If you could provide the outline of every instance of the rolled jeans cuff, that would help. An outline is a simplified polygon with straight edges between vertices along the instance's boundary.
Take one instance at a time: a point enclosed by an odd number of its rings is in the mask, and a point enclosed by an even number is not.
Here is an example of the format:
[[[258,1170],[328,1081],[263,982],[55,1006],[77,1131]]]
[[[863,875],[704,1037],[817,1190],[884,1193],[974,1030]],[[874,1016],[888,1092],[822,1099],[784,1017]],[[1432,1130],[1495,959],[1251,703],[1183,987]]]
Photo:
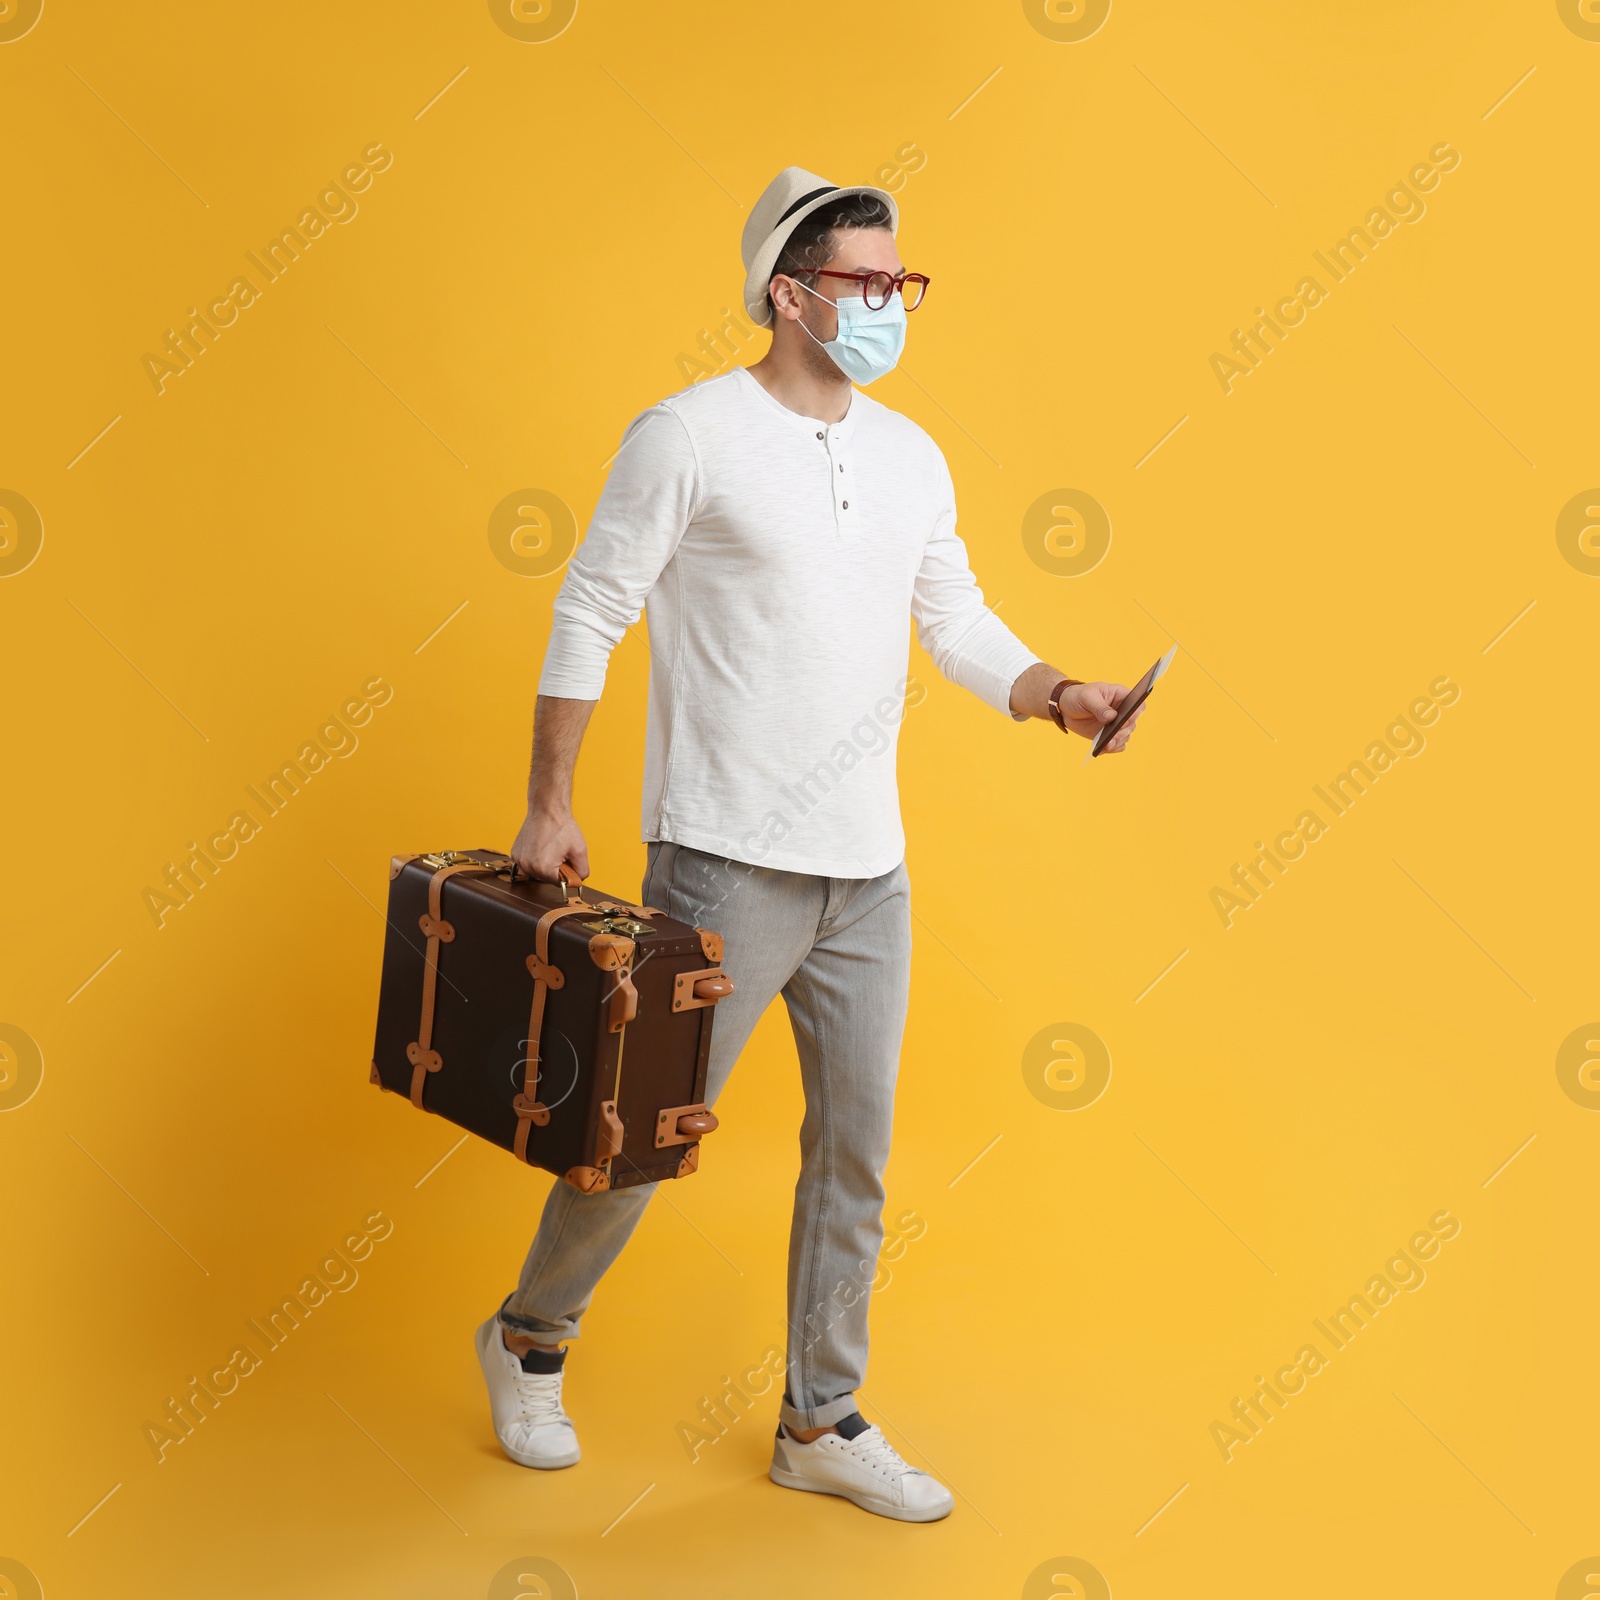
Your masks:
[[[512,1313],[506,1308],[514,1294],[504,1301],[497,1316],[504,1328],[542,1343],[553,1343],[579,1337],[579,1323],[573,1319],[563,1319],[559,1322],[553,1323],[540,1318]]]
[[[787,1428],[804,1430],[829,1427],[858,1411],[855,1395],[850,1393],[818,1406],[803,1410],[795,1407],[785,1398],[780,1405],[780,1421]]]

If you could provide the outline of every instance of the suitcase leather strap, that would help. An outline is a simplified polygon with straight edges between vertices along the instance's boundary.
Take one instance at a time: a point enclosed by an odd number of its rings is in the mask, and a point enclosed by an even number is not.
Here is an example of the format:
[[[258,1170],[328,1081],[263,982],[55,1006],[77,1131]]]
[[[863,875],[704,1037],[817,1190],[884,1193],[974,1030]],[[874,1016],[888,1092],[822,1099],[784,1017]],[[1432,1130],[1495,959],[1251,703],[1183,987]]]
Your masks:
[[[407,1056],[413,1065],[410,1098],[415,1108],[424,1109],[423,1090],[427,1074],[442,1069],[442,1057],[431,1045],[437,990],[439,946],[454,941],[454,926],[442,918],[442,890],[445,880],[458,873],[472,871],[493,871],[492,866],[471,862],[461,862],[439,869],[430,877],[427,912],[419,919],[419,926],[427,937],[422,1003],[418,1037],[407,1049]]]
[[[526,959],[535,981],[525,1055],[523,1092],[513,1101],[518,1121],[513,1152],[526,1162],[530,1125],[547,1126],[551,1112],[537,1100],[540,1059],[539,1046],[546,993],[564,986],[564,975],[549,963],[549,931],[554,922],[566,916],[621,911],[647,920],[664,914],[658,909],[609,900],[596,903],[584,901],[575,871],[563,865],[562,878],[566,892],[577,897],[541,916],[536,929],[536,954]],[[454,941],[455,927],[442,917],[442,892],[445,880],[461,872],[499,873],[506,871],[506,863],[457,861],[436,870],[429,879],[428,910],[418,921],[427,939],[422,1003],[418,1037],[406,1050],[413,1067],[409,1098],[417,1109],[424,1109],[423,1092],[428,1073],[442,1069],[442,1057],[431,1045],[437,990],[440,944]],[[391,878],[420,855],[392,857]]]
[[[595,915],[601,908],[579,898],[543,914],[536,927],[535,954],[527,958],[527,965],[535,980],[526,1044],[523,1091],[513,1100],[518,1122],[513,1148],[516,1158],[526,1160],[531,1125],[547,1126],[551,1113],[538,1099],[538,1084],[540,1069],[540,1039],[547,992],[564,986],[564,974],[549,963],[549,939],[551,926],[563,917],[581,914]]]

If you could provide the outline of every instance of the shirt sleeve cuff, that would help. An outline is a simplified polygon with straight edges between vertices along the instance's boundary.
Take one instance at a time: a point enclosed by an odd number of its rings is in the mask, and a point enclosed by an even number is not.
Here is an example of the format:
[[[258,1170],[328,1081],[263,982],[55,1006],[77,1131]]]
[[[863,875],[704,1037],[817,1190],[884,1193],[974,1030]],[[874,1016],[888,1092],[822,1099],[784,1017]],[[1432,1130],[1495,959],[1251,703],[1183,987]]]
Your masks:
[[[986,662],[974,672],[974,678],[969,686],[982,699],[1015,721],[1028,721],[1026,714],[1019,715],[1010,709],[1011,692],[1017,680],[1040,659],[1013,637],[992,664]]]

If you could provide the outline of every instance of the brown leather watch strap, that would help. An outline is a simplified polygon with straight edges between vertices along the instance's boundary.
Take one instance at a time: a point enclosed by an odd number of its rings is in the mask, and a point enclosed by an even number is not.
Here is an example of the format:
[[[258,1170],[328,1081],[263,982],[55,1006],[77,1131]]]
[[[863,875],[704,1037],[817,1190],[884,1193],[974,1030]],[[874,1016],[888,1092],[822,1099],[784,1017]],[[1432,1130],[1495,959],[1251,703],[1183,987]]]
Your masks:
[[[1068,731],[1059,706],[1059,697],[1064,688],[1080,685],[1083,681],[1064,677],[1050,693],[1047,703],[1051,720],[1064,732]]]

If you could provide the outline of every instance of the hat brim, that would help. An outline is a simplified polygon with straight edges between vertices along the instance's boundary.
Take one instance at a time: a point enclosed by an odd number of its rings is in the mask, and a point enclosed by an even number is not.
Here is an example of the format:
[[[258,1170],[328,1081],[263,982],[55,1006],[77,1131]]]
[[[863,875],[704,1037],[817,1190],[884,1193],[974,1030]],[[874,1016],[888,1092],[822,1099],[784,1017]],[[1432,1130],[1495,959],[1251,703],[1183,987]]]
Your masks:
[[[753,259],[747,273],[744,294],[747,315],[759,326],[770,326],[772,316],[766,302],[768,285],[777,261],[795,228],[809,216],[856,195],[868,195],[881,200],[889,209],[892,235],[898,232],[898,207],[892,195],[876,186],[859,185],[842,187],[831,191],[795,212],[763,243]]]

